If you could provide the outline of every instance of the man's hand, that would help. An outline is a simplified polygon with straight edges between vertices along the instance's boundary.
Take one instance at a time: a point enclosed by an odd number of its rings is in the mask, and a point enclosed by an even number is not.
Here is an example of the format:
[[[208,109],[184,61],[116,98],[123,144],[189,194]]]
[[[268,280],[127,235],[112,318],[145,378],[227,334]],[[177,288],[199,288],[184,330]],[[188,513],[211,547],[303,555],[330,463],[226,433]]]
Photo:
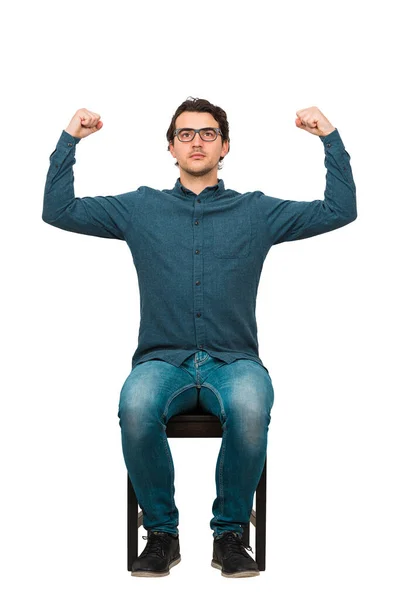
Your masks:
[[[328,120],[317,107],[314,106],[309,108],[303,109],[296,112],[297,118],[295,121],[297,127],[315,135],[322,136],[328,135],[336,129]]]
[[[65,131],[71,135],[78,138],[83,138],[88,136],[91,134],[96,132],[101,129],[103,125],[100,115],[83,108],[77,110]]]

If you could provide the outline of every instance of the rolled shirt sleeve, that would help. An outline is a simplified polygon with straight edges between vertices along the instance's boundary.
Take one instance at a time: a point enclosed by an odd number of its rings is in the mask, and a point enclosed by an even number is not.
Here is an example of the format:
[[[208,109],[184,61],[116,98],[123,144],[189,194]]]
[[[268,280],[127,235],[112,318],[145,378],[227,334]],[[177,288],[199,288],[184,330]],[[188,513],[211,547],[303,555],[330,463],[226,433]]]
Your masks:
[[[50,164],[47,175],[44,194],[42,218],[45,222],[54,226],[69,231],[89,235],[123,240],[133,207],[132,201],[134,192],[113,196],[75,197],[73,166],[76,162],[75,155],[76,146],[81,140],[63,130],[54,151],[50,156]]]
[[[326,136],[321,136],[320,139],[324,145],[325,154],[326,180],[324,200],[300,201],[280,199],[268,196],[260,192],[260,205],[262,218],[267,229],[269,245],[306,238],[324,233],[341,227],[355,220],[357,216],[356,201],[356,189],[350,164],[350,157],[343,144],[339,133],[337,129]]]

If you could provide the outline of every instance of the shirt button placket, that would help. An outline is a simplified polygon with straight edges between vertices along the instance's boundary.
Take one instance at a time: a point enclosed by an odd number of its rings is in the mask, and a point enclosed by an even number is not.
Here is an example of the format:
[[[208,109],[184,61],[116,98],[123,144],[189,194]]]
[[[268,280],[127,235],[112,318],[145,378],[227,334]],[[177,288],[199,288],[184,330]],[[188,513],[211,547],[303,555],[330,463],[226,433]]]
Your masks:
[[[198,348],[203,348],[205,341],[205,331],[203,315],[203,252],[202,254],[204,230],[202,226],[203,216],[203,205],[200,198],[196,196],[194,208],[194,237],[193,235],[195,257],[194,262],[193,284],[194,292],[194,304],[196,344]]]

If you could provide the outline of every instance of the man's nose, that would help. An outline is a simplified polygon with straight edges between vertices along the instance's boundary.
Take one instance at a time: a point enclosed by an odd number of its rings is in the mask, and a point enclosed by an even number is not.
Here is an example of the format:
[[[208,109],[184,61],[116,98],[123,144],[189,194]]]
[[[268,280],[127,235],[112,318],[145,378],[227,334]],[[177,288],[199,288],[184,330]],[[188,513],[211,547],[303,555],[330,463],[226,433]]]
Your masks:
[[[200,144],[201,145],[203,141],[200,136],[200,133],[198,132],[196,132],[194,137],[192,141],[192,145],[196,145]]]

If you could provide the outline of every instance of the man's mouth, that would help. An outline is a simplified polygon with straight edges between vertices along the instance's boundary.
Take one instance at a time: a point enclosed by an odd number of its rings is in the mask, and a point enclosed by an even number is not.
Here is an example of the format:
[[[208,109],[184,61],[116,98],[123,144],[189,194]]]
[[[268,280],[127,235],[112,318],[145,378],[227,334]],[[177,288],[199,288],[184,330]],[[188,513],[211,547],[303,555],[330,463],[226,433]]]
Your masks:
[[[203,158],[205,155],[198,153],[194,153],[196,154],[193,154],[189,157],[194,158]]]

